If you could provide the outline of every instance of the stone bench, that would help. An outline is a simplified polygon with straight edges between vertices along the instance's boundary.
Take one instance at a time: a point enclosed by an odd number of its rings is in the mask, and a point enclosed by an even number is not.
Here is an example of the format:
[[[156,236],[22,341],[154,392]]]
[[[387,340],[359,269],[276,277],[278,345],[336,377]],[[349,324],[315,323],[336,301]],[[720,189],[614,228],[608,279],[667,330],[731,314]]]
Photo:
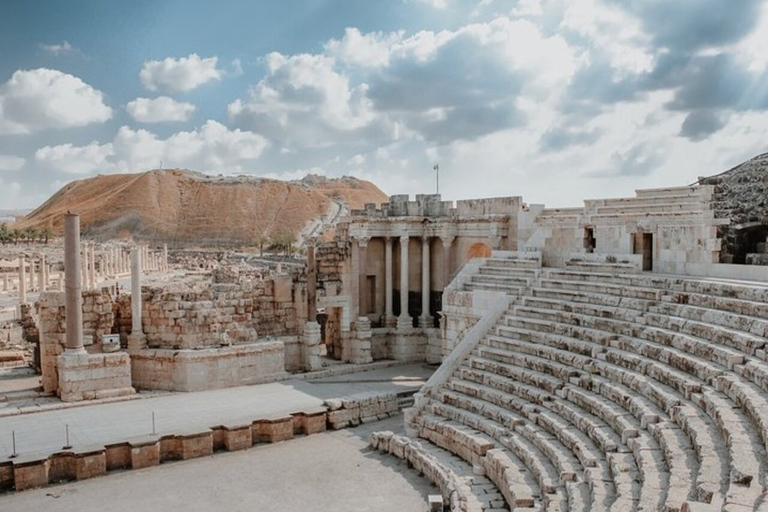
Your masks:
[[[492,266],[486,265],[481,267],[477,270],[479,275],[494,276],[511,276],[530,279],[536,278],[541,272],[541,270],[534,268],[519,268],[499,266]]]
[[[404,460],[436,485],[448,504],[452,512],[490,512],[504,509],[504,499],[501,492],[486,492],[493,487],[488,478],[474,474],[471,466],[450,453],[424,441],[416,441],[406,437],[396,435],[391,432],[374,432],[370,439],[370,445],[378,451],[392,455]]]
[[[480,274],[472,276],[470,282],[477,284],[496,284],[513,286],[521,288],[529,286],[531,282],[531,278],[506,275],[494,275]]]
[[[688,304],[681,304],[666,302],[662,302],[650,309],[650,312],[662,314],[672,317],[677,317],[692,320],[754,334],[760,336],[765,336],[768,332],[768,320],[752,316],[743,315],[734,313],[726,313],[720,310],[716,310]]]
[[[643,288],[618,284],[612,284],[604,281],[585,280],[581,281],[577,280],[559,280],[546,277],[539,280],[540,286],[542,288],[577,291],[593,293],[604,295],[612,295],[650,300],[660,300],[664,294],[663,290],[651,288]]]
[[[616,295],[608,295],[597,292],[588,292],[577,290],[573,290],[533,286],[530,290],[530,297],[558,300],[575,303],[580,303],[630,308],[642,311],[658,303],[657,300],[638,299]]]
[[[472,281],[464,284],[463,289],[466,291],[474,291],[478,290],[500,292],[515,296],[520,296],[523,289],[518,286],[503,284],[480,283]]]
[[[697,202],[669,203],[656,203],[648,204],[644,202],[639,204],[627,204],[596,207],[597,214],[610,214],[639,213],[644,215],[648,213],[659,214],[663,214],[671,212],[702,212],[702,204]]]

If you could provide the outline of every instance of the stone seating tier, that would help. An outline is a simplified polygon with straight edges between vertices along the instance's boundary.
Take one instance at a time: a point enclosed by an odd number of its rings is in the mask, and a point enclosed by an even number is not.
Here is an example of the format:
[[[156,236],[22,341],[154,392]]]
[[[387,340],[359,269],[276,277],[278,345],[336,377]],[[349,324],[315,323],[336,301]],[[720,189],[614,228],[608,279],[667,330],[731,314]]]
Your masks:
[[[580,270],[544,269],[529,275],[505,272],[506,266],[483,265],[470,286],[483,283],[498,286],[523,280],[527,285],[512,293],[520,296],[442,385],[429,390],[406,419],[416,433],[479,467],[502,467],[489,460],[504,459],[504,472],[489,476],[502,492],[510,481],[526,482],[519,494],[544,510],[691,510],[768,510],[766,483],[768,468],[768,366],[765,347],[768,330],[768,286],[647,274],[615,274]],[[670,189],[668,197],[685,194]],[[505,498],[518,496],[503,491]]]

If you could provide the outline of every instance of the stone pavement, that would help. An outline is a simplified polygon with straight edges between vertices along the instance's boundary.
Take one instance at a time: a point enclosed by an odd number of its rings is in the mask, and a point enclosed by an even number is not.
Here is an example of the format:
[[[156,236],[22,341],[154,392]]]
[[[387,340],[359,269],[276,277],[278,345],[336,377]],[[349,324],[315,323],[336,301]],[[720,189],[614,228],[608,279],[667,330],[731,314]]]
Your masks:
[[[432,373],[432,368],[418,363],[311,381],[291,380],[274,383],[191,393],[176,393],[111,403],[104,403],[0,417],[0,460],[6,459],[12,452],[12,430],[16,436],[16,451],[20,454],[44,454],[59,451],[66,443],[66,428],[69,427],[69,444],[73,446],[108,444],[152,433],[152,416],[154,411],[156,433],[161,435],[206,428],[228,423],[247,421],[272,413],[290,413],[322,405],[325,399],[372,391],[385,392],[398,392],[418,389]]]
[[[370,433],[375,430],[402,431],[403,420],[401,414],[388,419],[363,425],[353,429],[322,433],[273,444],[262,444],[245,451],[218,453],[212,456],[131,471],[111,473],[107,476],[0,496],[0,509],[4,512],[17,512],[35,510],[55,510],[59,512],[79,512],[89,510],[109,510],[113,512],[162,512],[176,510],[191,512],[227,511],[322,512],[330,511],[339,512],[422,512],[427,510],[427,494],[439,494],[438,490],[401,460],[374,451],[366,445]]]

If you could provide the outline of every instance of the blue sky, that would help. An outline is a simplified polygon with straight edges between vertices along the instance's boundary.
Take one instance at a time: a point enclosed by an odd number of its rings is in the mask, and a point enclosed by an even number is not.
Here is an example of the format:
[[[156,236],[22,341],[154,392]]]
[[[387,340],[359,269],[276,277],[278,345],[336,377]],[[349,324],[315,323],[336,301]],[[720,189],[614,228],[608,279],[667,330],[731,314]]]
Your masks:
[[[0,10],[0,208],[35,207],[70,180],[102,174],[142,171],[160,166],[189,168],[214,174],[245,174],[294,180],[308,173],[371,179],[389,194],[433,192],[433,164],[440,163],[442,195],[448,199],[521,194],[525,201],[556,206],[578,205],[585,198],[628,195],[636,188],[681,185],[727,168],[768,149],[768,7],[760,0],[741,0],[738,9],[728,0],[476,0],[112,1],[3,1]]]

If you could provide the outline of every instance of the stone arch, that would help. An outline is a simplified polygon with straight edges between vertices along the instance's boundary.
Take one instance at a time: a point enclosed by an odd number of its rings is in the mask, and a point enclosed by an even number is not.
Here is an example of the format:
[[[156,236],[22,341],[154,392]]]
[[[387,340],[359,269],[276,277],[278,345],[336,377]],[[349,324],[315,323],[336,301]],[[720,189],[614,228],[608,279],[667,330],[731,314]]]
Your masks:
[[[475,258],[486,258],[491,257],[492,253],[492,248],[487,244],[479,242],[470,246],[467,252],[467,260]]]

